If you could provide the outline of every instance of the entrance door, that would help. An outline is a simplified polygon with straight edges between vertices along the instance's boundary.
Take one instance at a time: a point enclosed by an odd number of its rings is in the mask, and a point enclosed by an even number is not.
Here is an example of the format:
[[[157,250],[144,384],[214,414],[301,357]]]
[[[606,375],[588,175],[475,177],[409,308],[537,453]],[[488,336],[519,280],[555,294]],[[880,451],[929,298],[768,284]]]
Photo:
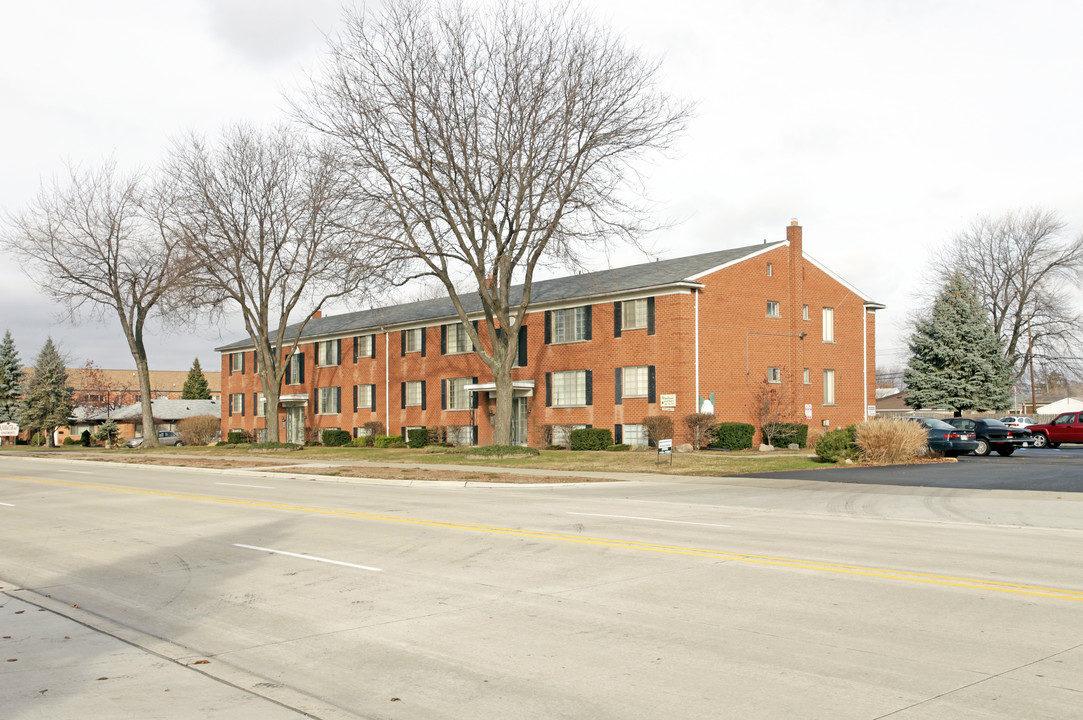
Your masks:
[[[515,397],[513,400],[511,423],[511,442],[515,445],[527,445],[527,397]]]
[[[286,407],[286,443],[303,445],[304,441],[304,407],[300,405]]]

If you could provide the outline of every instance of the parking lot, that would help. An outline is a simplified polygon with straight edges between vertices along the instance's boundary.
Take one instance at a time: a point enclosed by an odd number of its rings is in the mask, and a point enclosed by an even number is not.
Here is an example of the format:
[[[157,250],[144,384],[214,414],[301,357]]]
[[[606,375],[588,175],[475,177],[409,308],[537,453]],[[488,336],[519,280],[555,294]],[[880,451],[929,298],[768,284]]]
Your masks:
[[[902,466],[874,467],[845,467],[793,472],[754,473],[750,477],[779,478],[783,477],[814,481],[950,488],[1020,490],[1060,492],[1083,492],[1083,446],[1062,446],[1056,449],[1022,448],[1010,457],[1002,457],[995,454],[985,457],[969,455],[960,457],[957,462],[936,463]]]

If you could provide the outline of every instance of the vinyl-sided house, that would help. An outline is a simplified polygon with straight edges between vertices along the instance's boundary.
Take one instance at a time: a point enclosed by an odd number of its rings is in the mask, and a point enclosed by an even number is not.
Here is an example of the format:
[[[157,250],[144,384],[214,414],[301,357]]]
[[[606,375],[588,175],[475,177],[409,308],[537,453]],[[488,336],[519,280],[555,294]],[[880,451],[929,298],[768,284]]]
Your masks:
[[[809,423],[811,432],[861,421],[875,410],[875,311],[883,307],[802,252],[802,228],[794,220],[784,240],[537,282],[521,333],[514,379],[513,437],[516,443],[539,446],[562,441],[574,427],[610,427],[617,442],[646,444],[642,418],[671,412],[680,442],[684,416],[698,411],[710,397],[718,420],[753,422],[752,400],[762,387],[776,388],[795,419]],[[222,431],[246,430],[261,438],[269,421],[280,423],[285,441],[300,442],[329,427],[360,434],[366,422],[380,421],[391,435],[422,427],[446,427],[450,440],[465,444],[491,444],[495,388],[486,366],[474,353],[449,298],[310,319],[290,359],[279,409],[265,408],[250,339],[222,346]],[[481,319],[480,301],[464,297],[469,312]]]

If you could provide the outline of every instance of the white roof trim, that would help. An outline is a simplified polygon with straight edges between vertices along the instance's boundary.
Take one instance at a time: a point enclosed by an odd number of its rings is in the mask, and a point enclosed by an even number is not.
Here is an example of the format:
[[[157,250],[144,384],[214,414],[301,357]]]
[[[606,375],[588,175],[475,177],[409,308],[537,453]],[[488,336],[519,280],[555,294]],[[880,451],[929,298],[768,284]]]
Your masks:
[[[881,308],[885,307],[869,300],[869,296],[844,279],[836,273],[806,253],[803,253],[803,259],[809,262],[859,297],[865,301],[866,306]]]

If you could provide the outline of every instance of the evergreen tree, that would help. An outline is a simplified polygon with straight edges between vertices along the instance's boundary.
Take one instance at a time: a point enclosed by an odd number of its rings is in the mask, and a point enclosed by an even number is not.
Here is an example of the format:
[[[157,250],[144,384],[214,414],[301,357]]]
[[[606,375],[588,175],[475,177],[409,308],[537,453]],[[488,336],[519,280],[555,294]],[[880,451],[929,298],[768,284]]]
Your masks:
[[[208,382],[202,371],[198,358],[195,358],[193,365],[189,372],[183,387],[182,392],[181,399],[199,399],[206,400],[211,398]]]
[[[21,367],[21,362],[9,329],[0,344],[0,422],[16,422],[19,404],[18,397],[21,393],[24,373]]]
[[[918,322],[909,342],[911,357],[904,375],[909,395],[906,402],[913,407],[950,408],[958,414],[964,410],[998,410],[1007,408],[1010,403],[1010,369],[1004,355],[1004,343],[998,337],[973,288],[960,273],[955,273],[935,300],[930,316]]]
[[[68,382],[68,374],[62,357],[49,336],[38,356],[33,373],[26,384],[25,393],[20,412],[20,424],[28,428],[39,428],[46,437],[48,446],[53,447],[53,431],[58,426],[68,424],[74,406],[73,391]]]

